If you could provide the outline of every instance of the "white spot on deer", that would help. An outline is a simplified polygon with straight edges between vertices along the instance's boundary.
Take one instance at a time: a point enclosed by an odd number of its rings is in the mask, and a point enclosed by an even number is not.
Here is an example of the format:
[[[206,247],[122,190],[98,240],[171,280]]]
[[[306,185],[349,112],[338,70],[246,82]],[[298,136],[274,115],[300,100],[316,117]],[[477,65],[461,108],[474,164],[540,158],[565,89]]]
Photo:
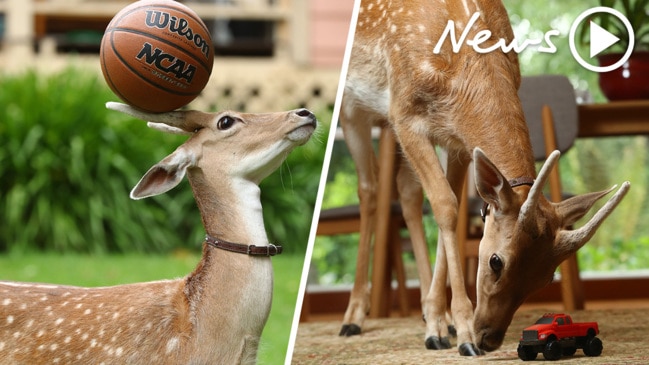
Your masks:
[[[90,309],[87,309],[84,311],[84,315],[88,315],[91,314],[92,311]]]
[[[51,344],[50,346],[50,350],[52,351],[56,351],[54,350],[58,349],[58,344]]]
[[[119,317],[120,313],[118,312],[114,312],[112,318],[113,319],[117,319]]]
[[[390,32],[394,34],[395,32],[396,34],[397,26],[393,24],[392,26],[391,24],[390,31]]]
[[[42,337],[44,335],[45,331],[43,330],[39,330],[37,333],[37,337]]]
[[[12,300],[8,298],[7,298],[3,300],[2,304],[5,306],[6,306],[12,303]]]
[[[3,351],[5,347],[5,342],[0,342],[0,351]]]
[[[53,361],[52,359],[53,363],[60,363],[60,358],[55,358]]]
[[[427,121],[421,118],[413,118],[408,125],[408,127],[412,132],[417,134],[420,135],[429,135],[429,125]]]
[[[75,307],[75,309],[80,309],[83,305],[83,303],[78,303]]]
[[[64,340],[64,343],[67,344],[71,342],[71,336],[66,336]]]
[[[88,333],[84,333],[81,337],[81,339],[85,341],[87,338],[88,340],[89,335]]]
[[[9,316],[8,315],[6,319],[7,323],[8,324],[12,324],[14,321],[14,316],[10,315]]]
[[[34,319],[30,319],[26,324],[26,328],[31,328],[34,322]]]
[[[40,301],[44,301],[48,300],[48,297],[46,296],[42,296],[40,299]]]
[[[166,354],[169,354],[175,350],[176,350],[179,344],[179,338],[177,337],[173,337],[167,342],[166,347]]]
[[[91,349],[92,348],[93,348],[97,346],[97,342],[96,339],[92,339],[90,342]]]
[[[18,331],[14,333],[13,332],[13,337],[16,338],[20,337],[22,335],[20,331],[19,333]]]
[[[64,320],[63,318],[59,318],[55,321],[55,325],[57,325],[57,326],[61,324],[61,323],[65,321]]]
[[[118,347],[115,351],[115,355],[119,357],[120,356],[123,354],[123,349],[122,347]]]
[[[431,74],[435,72],[435,68],[432,65],[428,60],[425,60],[420,63],[419,68],[421,71],[427,74]]]
[[[24,310],[27,308],[27,304],[26,303],[22,303],[19,307],[19,309]]]

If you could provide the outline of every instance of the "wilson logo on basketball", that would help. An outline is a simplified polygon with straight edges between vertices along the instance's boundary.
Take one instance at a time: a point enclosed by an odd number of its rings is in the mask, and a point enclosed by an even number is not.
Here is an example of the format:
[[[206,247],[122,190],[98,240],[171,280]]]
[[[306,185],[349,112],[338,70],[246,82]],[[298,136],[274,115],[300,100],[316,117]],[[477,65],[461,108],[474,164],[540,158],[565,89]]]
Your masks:
[[[188,20],[174,16],[166,12],[154,10],[146,10],[146,16],[145,23],[148,27],[162,29],[168,29],[169,31],[187,39],[200,49],[207,59],[209,56],[209,45],[203,37],[188,26]]]
[[[164,53],[161,49],[157,48],[154,50],[152,45],[147,42],[145,42],[142,49],[136,57],[137,59],[142,61],[143,57],[146,63],[165,73],[171,73],[179,80],[185,80],[189,83],[191,83],[196,71],[196,67],[168,53]]]

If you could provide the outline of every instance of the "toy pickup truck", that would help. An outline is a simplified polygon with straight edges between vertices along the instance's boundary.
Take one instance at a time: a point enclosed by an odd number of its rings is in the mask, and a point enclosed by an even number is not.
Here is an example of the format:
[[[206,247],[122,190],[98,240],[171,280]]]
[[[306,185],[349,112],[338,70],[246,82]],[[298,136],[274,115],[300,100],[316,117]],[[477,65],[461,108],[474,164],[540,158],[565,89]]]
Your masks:
[[[573,355],[578,348],[582,348],[586,356],[600,356],[603,347],[601,340],[595,336],[599,333],[597,322],[574,323],[569,315],[565,314],[545,314],[532,326],[525,328],[522,333],[517,351],[519,358],[525,361],[529,361],[534,360],[541,351],[546,360],[559,360],[562,355],[569,356]]]

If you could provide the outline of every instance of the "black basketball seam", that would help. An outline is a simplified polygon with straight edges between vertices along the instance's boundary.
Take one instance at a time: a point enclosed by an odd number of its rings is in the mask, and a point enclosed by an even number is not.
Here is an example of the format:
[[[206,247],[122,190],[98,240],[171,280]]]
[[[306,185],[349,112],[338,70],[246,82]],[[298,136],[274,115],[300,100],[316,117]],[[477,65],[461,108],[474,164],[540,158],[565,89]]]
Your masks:
[[[133,102],[122,93],[119,90],[116,85],[113,81],[107,69],[106,64],[106,52],[103,52],[102,57],[101,67],[104,74],[106,80],[109,84],[109,86],[112,86],[111,89],[118,97],[129,104],[133,104]]]

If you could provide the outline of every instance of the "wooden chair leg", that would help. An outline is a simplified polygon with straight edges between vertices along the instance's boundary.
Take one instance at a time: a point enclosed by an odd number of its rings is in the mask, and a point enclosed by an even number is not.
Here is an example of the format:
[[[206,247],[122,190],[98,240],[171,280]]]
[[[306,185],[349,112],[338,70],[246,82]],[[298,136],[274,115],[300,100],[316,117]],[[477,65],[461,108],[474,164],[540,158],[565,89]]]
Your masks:
[[[389,306],[386,300],[386,290],[384,283],[388,262],[387,257],[389,250],[388,246],[389,236],[391,206],[392,195],[394,184],[396,152],[396,140],[394,135],[389,128],[384,128],[381,133],[379,144],[379,154],[380,164],[378,182],[377,200],[376,223],[374,238],[374,255],[372,269],[372,280],[370,313],[369,317],[374,318],[387,316],[389,312]]]
[[[581,281],[579,277],[579,272],[577,259],[574,253],[560,265],[562,297],[565,309],[571,311],[585,308],[585,303]],[[546,104],[542,109],[542,120],[546,152],[546,156],[549,156],[551,152],[557,149],[556,135],[554,127],[554,122],[551,110]],[[550,197],[553,202],[560,202],[562,199],[562,190],[559,173],[558,165],[555,165],[549,176],[550,192]]]
[[[392,264],[391,266],[397,281],[397,289],[396,293],[399,306],[399,312],[402,317],[406,317],[410,315],[410,308],[406,284],[406,278],[405,267],[403,261],[403,255],[401,237],[399,230],[400,226],[399,221],[395,220],[392,222],[391,233],[391,240],[390,245],[391,249],[390,258]]]

